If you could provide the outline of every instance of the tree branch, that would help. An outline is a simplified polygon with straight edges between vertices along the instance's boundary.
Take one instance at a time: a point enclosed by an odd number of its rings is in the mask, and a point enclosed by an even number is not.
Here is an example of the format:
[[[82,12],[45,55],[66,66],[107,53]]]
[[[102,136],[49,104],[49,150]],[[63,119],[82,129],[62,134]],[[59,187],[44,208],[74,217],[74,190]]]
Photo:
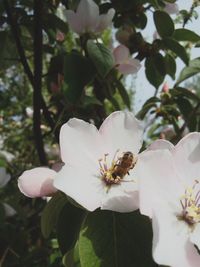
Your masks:
[[[42,48],[43,44],[42,25],[42,13],[43,5],[41,0],[34,0],[34,39],[33,43],[34,49],[34,78],[33,83],[34,87],[33,96],[33,111],[34,109],[33,118],[33,128],[35,139],[35,141],[38,153],[40,160],[41,163],[45,165],[47,163],[45,154],[43,141],[41,129],[41,114],[40,112],[42,100],[41,102],[42,94],[41,95],[42,86]]]
[[[24,71],[28,78],[33,88],[34,88],[34,79],[32,71],[29,66],[25,52],[20,39],[20,31],[17,22],[14,18],[11,11],[8,0],[4,0],[4,4],[5,10],[7,14],[8,20],[11,27],[11,30],[13,34],[16,44],[17,49],[19,54],[20,60],[24,69]],[[55,124],[49,112],[45,102],[42,96],[41,97],[41,107],[42,107],[45,119],[52,130],[54,132]],[[59,140],[59,136],[57,131],[55,131],[55,137],[57,141]]]

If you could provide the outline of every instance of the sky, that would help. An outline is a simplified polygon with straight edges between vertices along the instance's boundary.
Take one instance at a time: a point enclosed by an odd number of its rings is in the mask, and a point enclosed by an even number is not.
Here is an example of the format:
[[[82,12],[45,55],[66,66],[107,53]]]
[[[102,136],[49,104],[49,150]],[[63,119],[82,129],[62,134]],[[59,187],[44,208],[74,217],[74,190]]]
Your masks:
[[[134,98],[134,110],[136,114],[141,108],[145,101],[154,94],[155,90],[155,89],[147,80],[145,75],[144,66],[143,66],[137,74],[135,81],[136,92]],[[155,30],[155,26],[153,21],[152,12],[149,12],[148,17],[148,21],[147,26],[143,32],[142,32],[145,37],[147,41],[152,42],[153,38],[153,34]],[[200,35],[200,7],[199,7],[195,10],[199,13],[199,18],[195,20],[194,18],[191,23],[190,21],[187,25],[186,28],[192,30],[198,34]],[[177,3],[179,7],[179,10],[184,9],[189,10],[193,1],[191,0],[178,0]],[[180,59],[176,60],[177,64],[176,79],[177,79],[181,70],[184,66],[184,64]],[[192,59],[198,57],[200,57],[200,48],[193,48],[192,50],[191,57]],[[167,75],[165,81],[170,85],[168,86],[173,86],[175,82]],[[131,79],[131,77],[127,77],[127,83],[129,83]],[[177,24],[176,28],[179,28]]]

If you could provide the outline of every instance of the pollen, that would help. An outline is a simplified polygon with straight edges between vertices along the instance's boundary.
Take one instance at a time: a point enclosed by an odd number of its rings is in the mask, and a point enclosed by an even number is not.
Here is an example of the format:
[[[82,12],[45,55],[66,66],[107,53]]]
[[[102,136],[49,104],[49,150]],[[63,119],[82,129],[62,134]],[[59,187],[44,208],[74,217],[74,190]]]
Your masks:
[[[113,184],[120,184],[121,180],[121,178],[119,177],[115,177],[113,176],[114,170],[118,160],[116,158],[119,151],[118,149],[114,156],[110,165],[110,168],[109,166],[107,158],[108,158],[109,154],[104,154],[104,156],[103,158],[99,160],[100,170],[101,177],[103,181],[104,181],[107,186],[111,186]]]
[[[200,222],[200,194],[199,181],[195,180],[193,187],[190,187],[186,188],[185,193],[181,198],[180,201],[182,208],[182,212],[180,216],[177,217],[182,220],[183,220],[191,226],[192,226],[195,224]]]
[[[120,157],[116,155],[120,154],[119,153],[119,150],[117,150],[111,162],[109,164],[108,162],[108,158],[109,154],[104,154],[103,158],[99,160],[100,172],[101,178],[102,180],[109,189],[111,185],[115,185],[119,184],[123,181],[125,181],[124,178],[128,173],[129,176],[129,171],[134,168],[135,165],[137,161],[137,159],[133,154],[132,152],[124,152]]]

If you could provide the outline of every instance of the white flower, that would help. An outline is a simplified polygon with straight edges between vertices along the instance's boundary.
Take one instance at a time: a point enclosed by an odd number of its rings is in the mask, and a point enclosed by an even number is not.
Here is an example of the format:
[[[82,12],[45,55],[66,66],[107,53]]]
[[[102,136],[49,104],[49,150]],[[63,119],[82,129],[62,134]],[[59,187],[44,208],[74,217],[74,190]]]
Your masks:
[[[116,66],[119,72],[125,75],[132,74],[138,72],[141,67],[140,61],[136,59],[132,58],[131,58],[129,50],[126,46],[122,45],[120,45],[114,49],[113,54]]]
[[[51,169],[43,167],[39,167],[23,172],[22,174],[18,179],[18,186],[20,190],[25,196],[33,198],[35,197],[39,197],[50,196],[56,192],[57,190],[53,185],[53,180],[57,173],[57,172]]]
[[[164,11],[168,13],[169,14],[177,14],[179,12],[179,8],[177,4],[175,3],[171,3],[165,2],[165,4]]]
[[[60,147],[62,160],[65,164],[61,171],[57,174],[54,180],[54,185],[58,190],[62,191],[82,206],[90,211],[92,211],[98,208],[124,212],[132,211],[138,208],[138,197],[135,164],[137,167],[137,155],[140,149],[142,142],[142,128],[138,120],[129,112],[123,112],[119,111],[113,113],[105,119],[99,130],[93,125],[78,119],[70,119],[67,123],[62,126],[60,136]]]
[[[115,13],[115,9],[110,9],[107,14],[99,14],[99,8],[97,4],[94,1],[90,0],[81,0],[76,11],[77,12],[75,12],[71,10],[66,10],[65,15],[66,13],[67,20],[70,26],[73,31],[80,35],[85,33],[88,32],[92,32],[94,33],[103,31],[105,29],[110,26]]]
[[[200,266],[200,257],[195,246],[200,250],[200,133],[191,133],[186,136],[174,147],[170,142],[163,140],[156,141],[151,145],[149,149],[141,154],[140,159],[137,166],[137,170],[139,179],[140,201],[140,207],[141,213],[147,215],[152,218],[154,236],[153,239],[153,257],[158,264],[165,265],[172,267],[196,267]]]
[[[34,117],[33,116],[33,109],[30,107],[26,107],[26,110],[25,108],[27,116],[30,118]]]

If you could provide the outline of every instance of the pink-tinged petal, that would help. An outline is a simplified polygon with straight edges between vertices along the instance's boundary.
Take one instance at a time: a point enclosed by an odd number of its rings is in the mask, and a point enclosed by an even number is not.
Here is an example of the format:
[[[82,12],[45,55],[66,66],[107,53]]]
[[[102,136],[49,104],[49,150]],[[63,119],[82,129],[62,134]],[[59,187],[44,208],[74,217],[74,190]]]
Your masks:
[[[7,173],[5,168],[4,167],[0,167],[0,188],[3,187],[9,182],[11,178],[10,174]]]
[[[36,197],[50,196],[51,195],[57,191],[55,187],[53,185],[53,180],[55,177],[57,173],[54,171],[50,169],[42,167],[38,167],[30,170],[25,171],[19,178],[18,181],[18,186],[20,190],[25,196],[33,198]]]
[[[69,166],[64,166],[58,174],[54,180],[54,186],[59,190],[63,192],[68,196],[73,199],[79,204],[83,207],[90,211],[93,211],[99,207],[100,207],[102,198],[103,198],[105,193],[105,189],[101,180],[97,177],[98,173],[96,171],[95,175],[85,168],[77,168]]]
[[[95,31],[96,28],[99,22],[99,8],[97,4],[94,1],[90,0],[81,0],[79,4],[77,9],[77,13],[76,13],[80,21],[83,28],[84,28],[84,32]]]
[[[173,144],[170,142],[166,140],[160,139],[159,139],[155,141],[146,149],[149,150],[161,150],[166,149],[172,152],[173,150],[174,152],[174,148],[175,148]]]
[[[103,149],[103,147],[100,141],[100,136],[98,131],[96,127],[92,124],[86,122],[82,120],[73,118],[71,119],[61,127],[60,136],[60,146],[62,161],[69,164],[77,167],[81,166],[84,168],[92,169],[96,169],[99,165],[98,160],[106,153]]]
[[[112,20],[115,14],[115,10],[112,8],[110,9],[109,9],[107,14],[104,14],[100,15],[99,19],[99,23],[96,29],[97,32],[100,32],[104,30],[110,26],[112,22]]]
[[[166,81],[163,85],[162,90],[163,93],[169,93],[169,86],[167,82]]]
[[[165,3],[165,6],[164,11],[168,13],[169,14],[177,14],[179,12],[179,8],[177,4],[175,3]]]
[[[118,71],[123,74],[125,75],[137,73],[141,67],[140,61],[136,59],[130,59],[125,63],[123,63],[118,66],[117,67]]]
[[[179,141],[179,143],[175,146],[174,157],[176,167],[181,177],[185,183],[186,186],[192,186],[193,181],[196,179],[196,180],[200,180],[200,133],[195,132],[187,135]]]
[[[200,251],[200,223],[197,223],[195,226],[195,227],[191,233],[190,236],[190,241],[197,246]]]
[[[122,180],[121,185],[114,185],[109,189],[107,194],[102,203],[101,208],[101,209],[106,210],[110,210],[118,212],[130,212],[138,209],[139,207],[139,200],[137,184],[135,182],[129,181],[123,181]]]
[[[140,209],[141,213],[150,217],[152,217],[152,208],[156,203],[169,202],[175,205],[179,205],[179,200],[180,196],[184,193],[184,189],[177,178],[173,166],[173,160],[171,152],[167,150],[154,150],[150,151],[145,151],[138,156],[138,160],[135,168],[138,176]]]
[[[83,33],[85,29],[80,18],[77,14],[73,13],[75,12],[71,10],[66,10],[65,14],[66,14],[68,24],[69,24],[72,30],[78,34],[82,34]]]
[[[130,55],[129,49],[125,46],[124,45],[120,45],[114,49],[113,54],[115,60],[115,64],[121,64],[128,60]]]
[[[177,219],[173,211],[167,207],[163,206],[162,209],[159,206],[154,213],[152,222],[153,226],[153,257],[155,261],[159,264],[174,267],[199,267],[200,256],[197,252],[194,246],[189,242],[188,237],[188,225],[184,222]]]
[[[141,67],[141,65],[140,61],[134,58],[130,58],[128,61],[128,63],[134,66],[135,66],[136,69],[137,67],[138,71]]]
[[[120,150],[120,153],[130,151],[136,155],[139,151],[141,147],[142,143],[142,139],[143,127],[141,126],[141,122],[140,122],[134,117],[133,113],[124,111],[116,111],[106,118],[99,130],[102,139],[107,149],[106,153],[107,152],[112,154],[111,155],[115,154],[117,150]]]

